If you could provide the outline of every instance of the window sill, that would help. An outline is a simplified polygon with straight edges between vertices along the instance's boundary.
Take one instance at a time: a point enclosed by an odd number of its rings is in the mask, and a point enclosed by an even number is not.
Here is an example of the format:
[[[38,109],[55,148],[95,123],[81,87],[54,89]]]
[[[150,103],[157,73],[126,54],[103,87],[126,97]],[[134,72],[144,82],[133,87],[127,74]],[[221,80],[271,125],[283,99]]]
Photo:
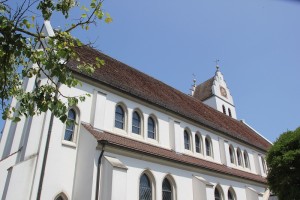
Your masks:
[[[214,161],[214,158],[211,156],[205,155],[205,159],[212,161]]]
[[[114,134],[115,133],[127,135],[127,131],[125,129],[121,129],[114,127],[113,130]]]
[[[62,145],[68,147],[74,148],[75,150],[76,146],[76,143],[70,141],[62,140]]]
[[[149,143],[154,144],[158,144],[159,143],[158,140],[150,138],[147,137],[146,139]]]
[[[204,155],[200,152],[195,152],[195,156],[199,158],[204,158]]]
[[[130,135],[131,137],[139,140],[144,140],[144,138],[142,134],[139,134],[131,132]]]
[[[194,152],[191,150],[184,149],[184,153],[191,156],[194,156]]]

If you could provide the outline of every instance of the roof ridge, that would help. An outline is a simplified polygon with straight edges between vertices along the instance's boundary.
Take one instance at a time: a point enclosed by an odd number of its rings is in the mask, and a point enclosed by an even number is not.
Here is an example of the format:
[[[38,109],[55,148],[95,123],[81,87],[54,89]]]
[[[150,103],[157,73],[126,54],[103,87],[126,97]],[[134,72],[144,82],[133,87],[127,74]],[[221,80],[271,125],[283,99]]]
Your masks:
[[[175,88],[160,80],[159,80],[152,76],[148,74],[147,74],[144,72],[137,69],[132,66],[125,63],[116,59],[105,53],[104,53],[101,51],[91,46],[87,45],[87,46],[91,48],[93,50],[98,52],[96,53],[98,53],[102,52],[100,53],[102,54],[108,58],[116,62],[126,66],[130,68],[130,69],[146,76],[149,77],[155,81],[159,82],[165,85],[166,86],[171,88],[182,93],[183,94],[188,95],[183,92]]]
[[[142,74],[148,77],[149,77],[155,81],[161,83],[166,86],[186,96],[192,100],[195,101],[202,103],[202,105],[203,105],[209,109],[212,109],[221,113],[220,111],[216,110],[205,104],[200,100],[199,100],[196,98],[177,89],[169,85],[162,81],[157,79],[152,76],[145,73],[135,68],[134,67],[127,64],[114,58],[109,55],[108,55],[105,53],[101,52],[104,55],[108,58],[123,65],[125,65],[131,69],[132,70]],[[210,79],[214,79],[215,75],[204,82],[203,83],[210,81]],[[98,52],[100,51],[90,46],[87,46]],[[230,119],[234,119],[230,117],[226,115],[226,117],[229,117]],[[235,118],[234,120],[236,120]]]
[[[99,57],[107,61],[106,63],[107,67],[102,67],[96,69],[94,73],[90,75],[81,73],[76,69],[76,61],[70,62],[69,67],[76,72],[103,83],[110,87],[119,90],[128,94],[146,101],[151,104],[166,109],[166,111],[171,112],[184,118],[195,122],[202,126],[218,132],[261,150],[266,151],[270,145],[265,139],[246,126],[235,119],[233,119],[210,107],[193,97],[157,79],[111,57],[89,46],[89,50],[84,48],[78,50],[82,59],[86,59],[87,62],[93,63],[95,57]]]
[[[197,87],[210,81],[212,81],[210,80],[215,78],[215,76],[212,76],[212,77],[203,82],[196,86]]]

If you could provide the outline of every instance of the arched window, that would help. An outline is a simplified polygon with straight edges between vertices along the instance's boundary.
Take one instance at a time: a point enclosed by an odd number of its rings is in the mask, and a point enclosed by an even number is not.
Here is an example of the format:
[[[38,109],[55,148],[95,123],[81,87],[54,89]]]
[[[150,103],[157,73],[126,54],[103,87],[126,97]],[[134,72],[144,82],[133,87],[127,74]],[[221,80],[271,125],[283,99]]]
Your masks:
[[[163,181],[162,188],[162,200],[173,200],[172,193],[172,187],[170,182],[166,177]]]
[[[248,155],[247,151],[244,151],[243,156],[244,154],[244,158],[245,166],[246,168],[250,168],[249,156]]]
[[[68,141],[72,141],[74,140],[74,136],[76,129],[75,131],[76,127],[76,113],[74,109],[70,109],[68,112],[67,124],[66,127],[64,136],[64,140]]]
[[[237,151],[237,155],[238,165],[241,166],[242,166],[243,162],[242,161],[242,156],[241,151],[238,147]]]
[[[195,145],[196,151],[197,153],[201,153],[201,140],[198,134],[195,134]]]
[[[231,111],[229,107],[228,109],[228,113],[231,118],[232,116]]]
[[[235,158],[234,147],[233,149],[232,145],[229,146],[230,161],[232,164],[235,164]]]
[[[228,191],[228,200],[236,200],[236,197],[233,189],[231,187]]]
[[[189,134],[185,129],[184,134],[184,143],[185,149],[190,150],[190,135]]]
[[[148,120],[148,138],[156,139],[156,125],[154,119],[151,117],[149,117]]]
[[[140,179],[139,194],[139,200],[152,200],[152,188],[151,183],[149,177],[145,174],[143,174]]]
[[[61,194],[60,192],[60,194],[56,196],[55,200],[68,200],[67,196],[62,192]]]
[[[264,158],[262,156],[261,158],[262,164],[263,172],[266,173],[266,163]]]
[[[121,107],[123,106],[118,105],[115,110],[115,127],[120,129],[124,129],[125,128],[124,124],[125,120],[125,113],[123,108]]]
[[[222,105],[223,113],[226,114],[226,110],[224,105]]]
[[[206,153],[207,156],[212,156],[212,146],[211,139],[208,137],[205,138]]]
[[[222,192],[221,191],[219,187],[216,187],[214,192],[215,200],[223,200]]]
[[[141,132],[141,118],[137,111],[135,111],[134,113],[133,111],[132,122],[132,133],[140,134]]]

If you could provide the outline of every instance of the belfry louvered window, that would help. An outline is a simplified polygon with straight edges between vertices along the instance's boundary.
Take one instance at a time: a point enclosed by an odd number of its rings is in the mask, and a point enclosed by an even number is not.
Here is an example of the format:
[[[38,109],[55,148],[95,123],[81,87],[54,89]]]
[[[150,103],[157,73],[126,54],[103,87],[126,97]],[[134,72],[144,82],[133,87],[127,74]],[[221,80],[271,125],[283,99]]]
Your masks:
[[[229,107],[228,109],[228,113],[231,118],[232,116],[231,111]]]
[[[165,178],[162,185],[162,200],[170,200],[174,199],[172,197],[172,188],[170,183],[168,179],[166,178]]]
[[[145,174],[143,174],[140,179],[139,194],[139,200],[152,200],[152,190],[151,183],[147,175]]]
[[[226,109],[224,105],[222,105],[223,113],[226,114]]]

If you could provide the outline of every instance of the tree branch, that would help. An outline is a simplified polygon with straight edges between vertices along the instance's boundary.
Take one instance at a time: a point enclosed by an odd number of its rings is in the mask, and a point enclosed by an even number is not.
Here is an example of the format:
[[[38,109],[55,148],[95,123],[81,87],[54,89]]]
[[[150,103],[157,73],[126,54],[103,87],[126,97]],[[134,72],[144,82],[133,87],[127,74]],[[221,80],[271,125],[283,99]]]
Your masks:
[[[15,27],[16,31],[18,31],[22,33],[26,34],[30,36],[38,38],[37,37],[45,38],[46,37],[41,35],[35,34],[33,33],[17,27]]]
[[[94,23],[94,19],[92,20],[91,20],[93,16],[94,18],[95,13],[100,7],[103,2],[104,1],[100,1],[94,9],[91,15],[89,16],[87,20],[83,22],[80,20],[81,21],[70,28],[66,30],[65,31],[65,32],[69,32],[78,27],[79,26],[87,24]]]

